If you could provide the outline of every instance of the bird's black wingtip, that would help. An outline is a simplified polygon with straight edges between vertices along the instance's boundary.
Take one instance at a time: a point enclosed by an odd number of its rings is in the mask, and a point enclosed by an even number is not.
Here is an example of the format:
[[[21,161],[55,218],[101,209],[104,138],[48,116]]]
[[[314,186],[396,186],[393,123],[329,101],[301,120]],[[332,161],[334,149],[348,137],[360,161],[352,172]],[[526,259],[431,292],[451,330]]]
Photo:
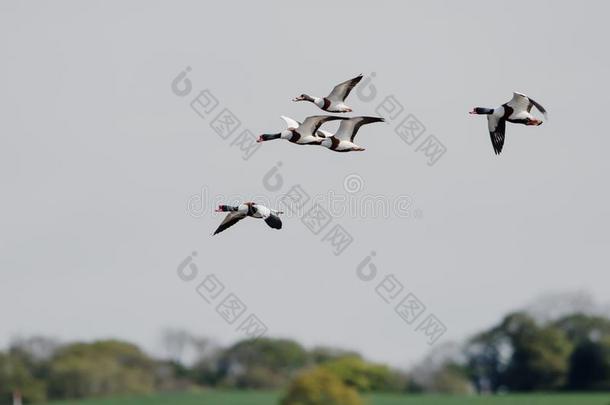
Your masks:
[[[277,230],[282,229],[282,221],[277,216],[273,215],[270,216],[264,220],[267,224],[269,226],[272,228]]]

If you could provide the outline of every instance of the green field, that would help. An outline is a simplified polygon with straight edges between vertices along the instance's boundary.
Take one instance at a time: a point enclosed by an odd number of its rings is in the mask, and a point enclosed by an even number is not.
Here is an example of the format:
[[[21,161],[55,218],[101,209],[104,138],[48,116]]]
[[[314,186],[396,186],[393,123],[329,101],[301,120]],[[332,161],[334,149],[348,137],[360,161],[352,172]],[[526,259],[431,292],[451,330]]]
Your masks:
[[[493,396],[495,397],[415,395],[402,395],[379,394],[366,397],[368,405],[500,405],[610,405],[610,393],[604,394],[547,394],[517,395]],[[275,392],[247,391],[232,392],[214,391],[205,392],[170,394],[158,394],[149,396],[112,398],[89,400],[77,400],[53,402],[52,405],[180,405],[278,405],[279,394]]]

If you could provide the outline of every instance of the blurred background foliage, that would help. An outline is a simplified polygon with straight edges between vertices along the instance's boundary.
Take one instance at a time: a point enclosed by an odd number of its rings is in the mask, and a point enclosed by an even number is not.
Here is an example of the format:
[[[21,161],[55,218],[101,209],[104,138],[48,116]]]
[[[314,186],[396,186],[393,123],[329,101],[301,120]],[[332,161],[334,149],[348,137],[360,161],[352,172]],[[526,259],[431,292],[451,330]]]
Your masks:
[[[280,401],[280,405],[363,405],[363,402],[358,393],[355,389],[346,385],[341,378],[326,368],[318,367],[306,371],[297,376],[290,386],[286,394]]]
[[[291,339],[262,338],[255,340],[243,340],[225,348],[207,338],[193,335],[183,330],[167,330],[162,337],[164,355],[156,359],[131,343],[115,340],[63,343],[41,336],[14,339],[8,348],[0,353],[0,404],[10,404],[14,393],[19,391],[25,403],[35,403],[49,400],[186,390],[207,387],[238,389],[259,389],[284,390],[282,405],[330,404],[361,405],[360,395],[379,392],[410,393],[428,392],[457,394],[550,391],[610,391],[610,318],[597,313],[563,311],[552,316],[540,316],[539,309],[511,312],[493,326],[476,334],[464,342],[446,342],[435,345],[423,360],[408,370],[398,370],[383,364],[368,361],[356,352],[332,347],[306,348]]]

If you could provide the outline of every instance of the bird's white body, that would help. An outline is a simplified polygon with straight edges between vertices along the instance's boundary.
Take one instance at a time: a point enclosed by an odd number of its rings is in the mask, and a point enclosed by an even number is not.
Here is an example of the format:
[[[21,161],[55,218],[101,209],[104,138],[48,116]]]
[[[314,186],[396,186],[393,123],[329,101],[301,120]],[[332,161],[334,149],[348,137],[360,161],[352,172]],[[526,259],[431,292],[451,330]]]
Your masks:
[[[364,151],[364,148],[354,143],[354,139],[359,129],[363,125],[378,122],[383,122],[385,119],[378,117],[353,117],[342,121],[337,131],[334,135],[325,138],[321,141],[320,145],[337,152]]]
[[[347,105],[342,101],[334,100],[327,98],[314,97],[314,104],[325,111],[330,112],[340,113],[351,112],[352,108]]]
[[[297,144],[304,145],[318,143],[321,141],[321,138],[312,134],[303,134],[299,133],[300,137],[296,137],[293,131],[289,130],[283,130],[281,133],[281,138]]]
[[[338,152],[359,151],[364,151],[364,148],[350,141],[346,140],[341,140],[333,146],[333,142],[332,139],[328,139],[322,141],[321,145],[330,149]]]
[[[278,134],[265,134],[260,136],[258,141],[261,142],[272,139],[284,139],[296,144],[305,145],[319,145],[322,140],[327,136],[328,132],[319,130],[320,126],[326,122],[334,120],[344,120],[347,118],[335,116],[309,116],[301,123],[300,123],[293,119],[285,116],[280,117],[285,121],[287,128]]]

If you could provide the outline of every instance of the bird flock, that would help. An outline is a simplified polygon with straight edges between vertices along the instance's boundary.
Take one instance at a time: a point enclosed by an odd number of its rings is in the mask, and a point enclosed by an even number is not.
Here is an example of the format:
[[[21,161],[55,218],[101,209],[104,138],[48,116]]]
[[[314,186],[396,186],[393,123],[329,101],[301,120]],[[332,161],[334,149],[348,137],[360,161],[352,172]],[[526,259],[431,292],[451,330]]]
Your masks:
[[[354,143],[355,136],[362,125],[385,121],[380,117],[361,116],[348,118],[339,116],[316,115],[307,117],[302,123],[285,116],[280,117],[285,121],[287,128],[279,133],[264,134],[259,137],[258,142],[263,142],[278,139],[284,139],[299,145],[319,145],[336,152],[345,152],[364,151],[364,148]],[[304,93],[292,100],[296,102],[303,101],[311,102],[319,108],[327,112],[342,113],[352,112],[354,110],[345,104],[345,100],[353,89],[361,80],[363,76],[359,76],[336,85],[327,97],[312,97]],[[341,120],[338,130],[333,134],[319,129],[324,123]]]
[[[316,145],[324,147],[336,152],[357,152],[366,150],[354,142],[355,136],[363,125],[385,121],[382,117],[363,116],[347,117],[332,115],[316,115],[306,117],[303,122],[299,122],[289,117],[281,116],[287,128],[277,133],[266,133],[259,136],[257,142],[265,142],[278,139],[283,139],[298,145]],[[536,117],[531,113],[533,106],[544,115],[544,120],[548,120],[547,112],[545,108],[533,99],[522,93],[514,92],[511,100],[496,108],[478,107],[473,108],[470,114],[487,116],[489,133],[495,154],[499,155],[502,151],[505,139],[506,122],[531,126],[539,126],[544,122]],[[261,205],[254,202],[245,202],[237,206],[220,205],[215,212],[229,212],[225,218],[212,235],[216,235],[247,217],[262,219],[273,229],[282,229],[282,223],[279,217],[282,212]],[[323,111],[334,113],[346,113],[354,111],[344,102],[350,93],[363,78],[362,74],[336,85],[326,97],[313,97],[304,93],[296,97],[291,101],[298,102],[305,101],[313,104]],[[339,127],[334,134],[319,128],[329,121],[340,121]]]

